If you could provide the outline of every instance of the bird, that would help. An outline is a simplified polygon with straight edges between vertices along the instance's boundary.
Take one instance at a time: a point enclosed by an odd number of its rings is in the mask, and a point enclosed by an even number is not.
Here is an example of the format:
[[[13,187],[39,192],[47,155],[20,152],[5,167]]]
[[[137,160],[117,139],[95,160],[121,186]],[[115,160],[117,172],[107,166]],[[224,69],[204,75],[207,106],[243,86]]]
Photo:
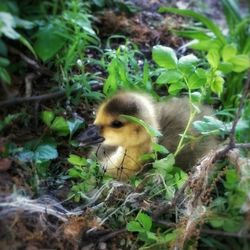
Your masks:
[[[176,150],[182,134],[186,127],[190,116],[190,107],[188,97],[172,98],[168,99],[170,100],[157,102],[149,95],[143,92],[129,91],[120,91],[109,98],[108,98],[98,107],[93,125],[89,126],[87,130],[79,134],[77,139],[82,146],[97,144],[96,157],[106,174],[120,180],[127,180],[132,176],[134,176],[143,169],[145,162],[142,156],[153,151],[153,144],[157,143],[167,148],[168,151],[174,153]],[[198,160],[212,149],[216,147],[217,143],[216,138],[204,138],[197,136],[199,134],[191,127],[188,132],[196,139],[185,145],[175,157],[175,165],[186,171],[195,164]],[[126,117],[134,117],[142,121],[156,131],[160,131],[161,137],[152,136],[142,124],[136,122]],[[200,105],[200,113],[194,118],[197,120],[201,119],[205,115],[209,115],[213,114],[212,108],[204,105]]]

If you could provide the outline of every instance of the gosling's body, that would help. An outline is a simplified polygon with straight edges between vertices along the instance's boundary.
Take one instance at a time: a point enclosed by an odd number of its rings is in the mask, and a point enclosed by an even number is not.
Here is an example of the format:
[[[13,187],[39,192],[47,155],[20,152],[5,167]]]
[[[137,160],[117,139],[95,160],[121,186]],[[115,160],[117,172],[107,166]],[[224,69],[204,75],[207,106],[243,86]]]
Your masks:
[[[132,92],[120,92],[106,101],[99,107],[94,124],[100,128],[100,133],[104,140],[102,144],[100,145],[96,154],[104,170],[110,175],[119,179],[126,179],[135,174],[143,168],[144,163],[141,159],[141,155],[151,152],[153,142],[157,142],[167,148],[170,152],[174,153],[180,140],[180,135],[184,130],[187,124],[189,117],[189,107],[187,98],[176,99],[177,98],[164,102],[157,103],[149,96],[144,94]],[[216,140],[212,138],[206,138],[206,141],[197,140],[185,146],[180,152],[176,158],[176,165],[184,169],[188,169],[197,162],[197,160],[209,151],[216,146]],[[152,138],[143,127],[137,124],[125,120],[119,115],[128,115],[137,117],[161,132],[163,136],[159,138]],[[200,120],[203,115],[207,115],[212,113],[211,109],[207,107],[200,107],[201,113],[195,118]],[[195,133],[192,129],[188,132],[195,135]]]

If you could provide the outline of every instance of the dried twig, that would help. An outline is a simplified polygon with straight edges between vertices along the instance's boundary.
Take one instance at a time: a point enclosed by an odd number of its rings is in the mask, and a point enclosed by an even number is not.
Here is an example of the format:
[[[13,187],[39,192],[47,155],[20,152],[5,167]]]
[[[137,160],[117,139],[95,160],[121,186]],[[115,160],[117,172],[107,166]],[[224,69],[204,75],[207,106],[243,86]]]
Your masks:
[[[26,97],[20,97],[8,99],[0,102],[0,107],[9,106],[27,102],[39,101],[41,102],[46,100],[58,98],[62,98],[66,96],[66,91],[65,89],[52,93],[50,93],[36,96]],[[102,85],[94,85],[91,87],[93,91],[97,91],[102,89]],[[77,88],[73,90],[71,92],[73,95],[81,90],[81,88]]]

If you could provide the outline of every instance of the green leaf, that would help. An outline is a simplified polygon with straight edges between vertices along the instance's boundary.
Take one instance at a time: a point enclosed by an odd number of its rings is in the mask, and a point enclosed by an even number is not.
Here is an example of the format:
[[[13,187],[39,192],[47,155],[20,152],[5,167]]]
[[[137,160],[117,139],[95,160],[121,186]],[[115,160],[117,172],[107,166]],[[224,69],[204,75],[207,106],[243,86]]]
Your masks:
[[[211,227],[217,228],[221,228],[224,224],[224,218],[220,217],[212,217],[214,218],[210,218],[209,221],[209,223],[213,226]]]
[[[69,121],[67,121],[68,127],[71,135],[73,135],[77,130],[84,122],[83,120],[76,118],[74,119],[73,119]]]
[[[160,45],[157,45],[153,47],[152,55],[153,59],[158,65],[167,69],[175,69],[177,66],[177,58],[175,53],[173,49],[172,48]]]
[[[63,34],[67,31],[61,27],[49,24],[48,26],[41,28],[38,32],[36,36],[37,38],[35,44],[34,43],[34,48],[39,57],[45,62],[52,58],[64,45],[66,41],[66,39],[64,35]]]
[[[227,44],[229,45],[225,45],[222,50],[222,58],[224,62],[226,62],[237,54],[237,50],[235,46],[231,44]]]
[[[164,72],[162,72],[156,81],[158,84],[173,83],[174,83],[182,79],[183,77],[181,73],[175,69],[173,70],[168,70]]]
[[[49,128],[51,124],[54,119],[55,115],[53,112],[49,111],[43,111],[41,114],[41,118],[44,123],[45,123]]]
[[[78,156],[73,154],[71,154],[70,156],[69,154],[68,162],[72,164],[72,165],[81,166],[86,166],[87,162],[87,160],[83,157]]]
[[[68,124],[66,120],[62,117],[56,117],[53,122],[50,128],[58,133],[58,135],[60,135],[64,136],[68,135],[69,131]]]
[[[0,67],[7,67],[10,63],[10,62],[7,58],[3,57],[0,57]]]
[[[200,92],[196,91],[194,92],[192,92],[191,95],[191,99],[193,103],[200,103],[200,102],[202,98],[202,94]]]
[[[141,233],[145,232],[145,229],[141,226],[139,222],[135,221],[132,221],[128,223],[126,228],[128,228],[126,229],[130,232],[141,232]]]
[[[132,116],[126,115],[120,115],[121,118],[125,118],[124,119],[137,124],[140,125],[145,128],[145,129],[148,133],[149,135],[153,137],[158,137],[163,135],[157,130],[148,124],[146,123],[142,120],[138,118]]]
[[[226,74],[227,74],[233,71],[233,64],[228,62],[220,62],[218,68],[218,70]]]
[[[153,164],[153,168],[158,169],[156,170],[164,176],[165,176],[167,172],[170,172],[173,168],[174,162],[175,164],[175,159],[173,154],[169,154],[168,156],[162,159],[158,160],[156,160]]]
[[[34,152],[33,152],[29,150],[24,149],[24,150],[17,155],[18,160],[22,162],[29,162],[33,161],[34,157]]]
[[[200,40],[202,41],[197,40],[193,40],[192,43],[191,41],[189,47],[193,49],[205,51],[207,51],[211,49],[219,49],[221,48],[221,44],[219,40],[214,38],[213,39],[205,40]]]
[[[145,230],[146,231],[150,231],[150,230],[152,226],[152,221],[151,217],[144,213],[140,212],[137,216],[136,219],[142,226]]]
[[[182,82],[177,82],[172,84],[171,84],[169,88],[168,89],[169,94],[173,95],[177,95],[182,89],[186,89],[186,85]]]
[[[212,68],[217,69],[218,66],[220,61],[220,56],[218,50],[214,49],[210,49],[212,50],[209,50],[207,57],[207,59],[209,63],[212,67]]]
[[[179,59],[178,63],[178,67],[182,72],[186,74],[190,74],[193,69],[194,69],[194,65],[196,65],[197,64],[199,60],[195,55],[191,54],[185,56],[183,56]]]
[[[187,84],[189,89],[193,90],[194,89],[198,89],[205,85],[207,79],[206,76],[206,71],[200,68],[198,68],[198,70],[197,68],[193,74],[191,74],[191,75],[187,80]]]
[[[181,15],[190,17],[194,18],[199,21],[215,34],[222,44],[226,44],[226,40],[224,36],[220,30],[217,24],[216,24],[208,18],[193,11],[192,10],[182,9],[173,8],[161,7],[159,11],[162,13],[164,12],[168,12]]]
[[[165,154],[169,153],[168,149],[162,145],[155,143],[153,143],[152,147],[153,151],[157,152],[158,153]]]
[[[34,158],[37,161],[46,161],[54,159],[58,157],[58,153],[56,147],[54,145],[46,144],[42,144],[44,145],[39,145],[36,149],[34,153],[35,153]]]
[[[4,82],[5,82],[9,84],[11,83],[11,79],[9,74],[7,70],[5,68],[1,67],[0,68],[0,79]]]
[[[228,60],[228,62],[232,63],[233,65],[232,71],[235,72],[239,73],[244,71],[248,69],[250,66],[250,60],[248,55],[237,55],[233,57]]]
[[[20,38],[20,34],[19,33],[15,31],[16,23],[14,18],[10,13],[4,12],[0,12],[0,34],[2,33],[7,37],[10,39],[11,39],[15,40]]]
[[[223,91],[223,89],[224,79],[220,76],[216,76],[214,80],[213,82],[212,80],[211,86],[211,90],[219,96],[220,96]]]

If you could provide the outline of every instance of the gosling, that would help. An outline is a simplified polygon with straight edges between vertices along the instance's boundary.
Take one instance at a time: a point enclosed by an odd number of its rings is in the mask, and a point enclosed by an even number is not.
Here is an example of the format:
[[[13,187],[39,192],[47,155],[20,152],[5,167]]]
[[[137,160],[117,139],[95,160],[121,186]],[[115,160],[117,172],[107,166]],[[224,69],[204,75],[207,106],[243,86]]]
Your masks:
[[[120,180],[125,180],[142,170],[145,163],[142,159],[142,155],[152,152],[152,147],[153,143],[158,143],[166,147],[170,152],[174,153],[180,140],[180,135],[184,130],[188,122],[190,110],[187,98],[174,98],[168,101],[156,103],[151,97],[145,94],[134,92],[120,92],[115,95],[101,104],[97,111],[96,117],[93,125],[77,137],[81,145],[100,144],[96,152],[97,158],[106,173]],[[195,131],[191,128],[188,132],[197,138],[193,141],[185,145],[176,157],[176,165],[187,171],[203,156],[210,150],[216,147],[216,142],[215,138],[201,138],[197,137]],[[143,126],[124,118],[122,115],[126,115],[133,116],[142,120],[156,130],[160,131],[162,135],[160,138],[152,137]],[[196,119],[202,119],[203,116],[212,114],[212,110],[208,107],[202,105],[200,108],[201,112],[197,115]]]

